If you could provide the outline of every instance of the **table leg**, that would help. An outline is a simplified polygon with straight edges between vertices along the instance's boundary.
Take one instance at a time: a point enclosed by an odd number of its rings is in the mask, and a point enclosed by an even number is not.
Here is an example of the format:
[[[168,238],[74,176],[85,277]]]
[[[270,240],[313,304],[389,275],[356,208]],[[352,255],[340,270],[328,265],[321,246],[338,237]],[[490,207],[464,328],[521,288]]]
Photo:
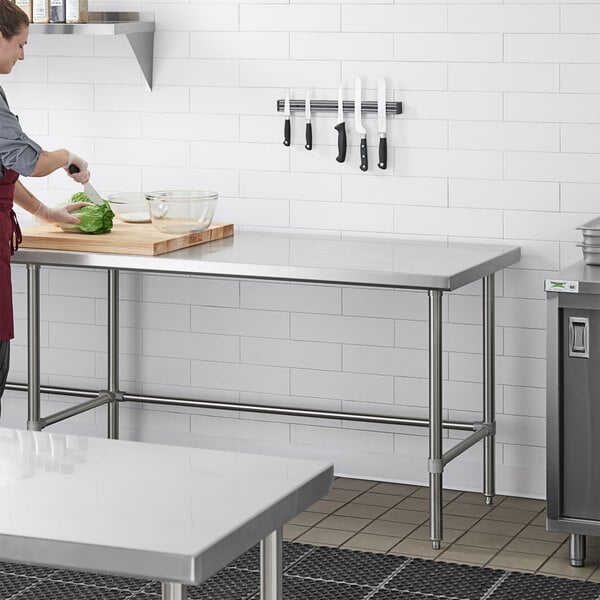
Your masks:
[[[483,277],[483,418],[483,422],[494,427],[495,423],[495,274]],[[486,505],[492,505],[495,492],[495,436],[492,432],[483,439],[483,491]]]
[[[42,430],[40,418],[40,319],[39,310],[40,296],[39,275],[40,269],[39,265],[27,264],[27,271],[28,346],[28,411],[27,430],[38,431]]]
[[[187,600],[187,589],[186,585],[180,583],[170,582],[162,582],[162,600]]]
[[[440,548],[442,536],[442,479],[443,475],[442,454],[442,292],[438,290],[429,290],[429,477],[430,499],[430,539],[435,550]]]
[[[107,435],[109,439],[119,439],[119,403],[115,395],[119,393],[119,271],[116,269],[108,269],[108,295],[107,293],[108,314],[108,391],[112,398],[108,403],[108,412]]]
[[[282,528],[278,528],[260,542],[260,555],[261,591],[260,596],[261,600],[282,600]]]

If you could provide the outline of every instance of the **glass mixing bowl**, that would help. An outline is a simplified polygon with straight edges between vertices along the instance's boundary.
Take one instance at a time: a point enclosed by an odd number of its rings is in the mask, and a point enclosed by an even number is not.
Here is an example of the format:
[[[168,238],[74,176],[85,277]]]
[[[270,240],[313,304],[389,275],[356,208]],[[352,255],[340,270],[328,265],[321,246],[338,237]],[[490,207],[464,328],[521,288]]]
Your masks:
[[[106,197],[113,211],[122,221],[132,223],[143,223],[150,222],[150,217],[148,204],[142,192],[122,192],[118,193],[110,194]]]
[[[165,190],[145,193],[150,211],[150,217],[153,224],[156,228],[165,233],[180,234],[200,232],[208,228],[212,221],[218,198],[218,193],[210,191],[188,190]]]

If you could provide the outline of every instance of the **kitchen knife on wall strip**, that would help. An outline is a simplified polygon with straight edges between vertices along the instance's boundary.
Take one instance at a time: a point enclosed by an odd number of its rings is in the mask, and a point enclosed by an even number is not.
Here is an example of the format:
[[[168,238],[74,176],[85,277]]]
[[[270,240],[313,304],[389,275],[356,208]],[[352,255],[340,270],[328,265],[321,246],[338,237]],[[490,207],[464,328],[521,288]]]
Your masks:
[[[362,110],[361,99],[361,82],[360,78],[355,78],[355,98],[354,102],[355,118],[355,131],[360,137],[360,157],[361,159],[360,168],[363,172],[368,170],[368,162],[366,130],[362,124],[361,115]]]
[[[347,146],[347,141],[343,107],[343,103],[342,84],[340,83],[338,87],[337,113],[338,117],[338,121],[335,127],[338,133],[338,155],[335,159],[340,163],[345,161]]]
[[[283,144],[286,146],[290,146],[291,140],[291,134],[290,111],[290,104],[289,93],[286,93],[284,104],[284,115],[285,119],[284,124],[284,139]]]
[[[87,183],[84,186],[84,192],[90,199],[93,203],[99,205],[103,205],[104,201],[100,195],[91,184]],[[72,164],[68,167],[69,173],[76,173],[80,171],[80,170],[76,165]]]
[[[386,87],[385,80],[379,78],[378,85],[378,93],[377,106],[378,122],[379,144],[379,158],[378,167],[381,169],[387,169],[387,148],[386,125]]]
[[[310,93],[308,88],[306,93],[305,108],[306,128],[306,132],[305,139],[306,137],[305,150],[312,150],[312,135],[311,112]]]

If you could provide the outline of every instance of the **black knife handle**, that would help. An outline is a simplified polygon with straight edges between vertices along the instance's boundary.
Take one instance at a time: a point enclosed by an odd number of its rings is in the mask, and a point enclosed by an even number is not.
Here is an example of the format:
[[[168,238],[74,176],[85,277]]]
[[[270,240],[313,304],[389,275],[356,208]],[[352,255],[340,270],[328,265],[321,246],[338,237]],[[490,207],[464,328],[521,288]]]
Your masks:
[[[379,142],[379,158],[378,167],[381,169],[387,169],[387,137],[380,137]]]
[[[360,170],[364,172],[368,170],[368,163],[367,146],[367,142],[366,137],[362,137],[360,143],[360,157],[361,159]]]
[[[284,139],[283,144],[286,146],[290,146],[291,140],[291,128],[290,119],[285,119],[284,126]]]
[[[76,173],[80,172],[80,170],[75,164],[71,164],[68,168],[69,173],[73,174]]]
[[[345,122],[341,122],[336,125],[335,128],[338,132],[338,155],[336,158],[337,161],[341,163],[345,161],[347,146],[346,130],[345,126]]]
[[[306,125],[306,140],[305,149],[308,150],[312,150],[312,126],[311,122],[307,122]]]

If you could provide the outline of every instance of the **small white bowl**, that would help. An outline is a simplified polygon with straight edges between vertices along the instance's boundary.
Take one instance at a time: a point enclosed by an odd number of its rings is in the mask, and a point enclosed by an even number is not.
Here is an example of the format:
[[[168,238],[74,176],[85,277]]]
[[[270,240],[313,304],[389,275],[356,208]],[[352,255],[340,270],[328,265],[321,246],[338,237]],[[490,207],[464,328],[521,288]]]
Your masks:
[[[130,223],[146,223],[151,221],[150,217],[149,208],[143,192],[121,192],[119,193],[109,194],[107,198],[110,206],[115,213],[122,221]]]

